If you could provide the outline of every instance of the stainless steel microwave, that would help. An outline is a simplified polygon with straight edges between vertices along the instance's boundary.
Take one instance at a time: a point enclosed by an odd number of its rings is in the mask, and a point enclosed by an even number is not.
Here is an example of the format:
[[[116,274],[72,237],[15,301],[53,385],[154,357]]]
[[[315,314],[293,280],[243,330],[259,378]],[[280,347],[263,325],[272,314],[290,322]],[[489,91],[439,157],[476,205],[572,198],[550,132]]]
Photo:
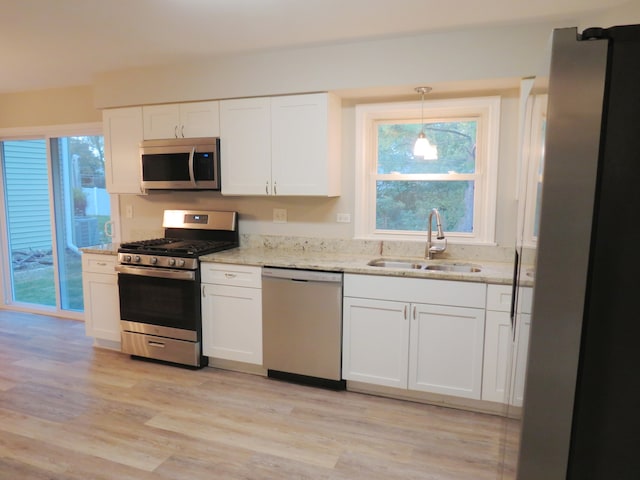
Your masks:
[[[203,138],[185,138],[154,140],[147,140],[140,143],[141,185],[144,190],[162,189],[167,190],[194,190],[199,189],[220,190],[220,139],[216,137],[207,137]]]

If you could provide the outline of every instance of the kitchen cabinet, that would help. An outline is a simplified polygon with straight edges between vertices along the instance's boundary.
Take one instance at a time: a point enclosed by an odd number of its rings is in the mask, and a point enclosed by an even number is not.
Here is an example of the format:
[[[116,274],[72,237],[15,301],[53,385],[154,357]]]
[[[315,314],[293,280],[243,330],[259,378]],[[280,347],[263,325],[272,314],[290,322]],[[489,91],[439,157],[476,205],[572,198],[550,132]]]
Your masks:
[[[118,342],[110,345],[116,349],[120,341],[120,327],[119,298],[117,276],[115,269],[116,261],[116,255],[82,253],[82,274],[85,326],[87,336],[94,337],[97,345],[109,346],[109,342]]]
[[[360,275],[345,275],[343,319],[343,375],[344,379],[386,386],[478,399],[481,393],[484,328],[485,285],[476,283]]]
[[[206,101],[204,102],[194,102],[179,104],[174,104],[143,106],[144,139],[188,138],[201,137],[218,137],[220,133],[219,112],[219,101]]]
[[[226,100],[220,102],[220,122],[222,193],[228,195],[334,196],[340,195],[340,100],[331,93],[313,94]]]
[[[208,263],[204,262],[201,267],[202,273],[203,354],[208,356],[223,359],[253,364],[262,365],[262,308],[261,267]]]
[[[488,285],[487,294],[487,306],[483,372],[482,400],[504,403],[508,402],[516,406],[521,406],[523,397],[531,311],[532,288],[526,287],[520,289],[519,302],[515,336],[512,329],[510,315],[512,287],[507,285]],[[513,363],[514,367],[510,368]]]
[[[142,107],[128,107],[124,108],[108,109],[103,111],[103,122],[105,157],[105,166],[106,188],[109,193],[128,194],[143,194],[141,187],[141,178],[139,152],[139,145],[143,138],[143,126]]]

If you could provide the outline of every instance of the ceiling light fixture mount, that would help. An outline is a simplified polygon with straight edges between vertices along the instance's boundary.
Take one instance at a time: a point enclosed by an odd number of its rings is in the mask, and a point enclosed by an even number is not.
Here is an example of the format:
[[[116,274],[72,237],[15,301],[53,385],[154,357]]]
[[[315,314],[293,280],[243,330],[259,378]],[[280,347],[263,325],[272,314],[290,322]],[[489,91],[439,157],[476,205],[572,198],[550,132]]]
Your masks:
[[[421,157],[427,160],[437,160],[438,156],[437,147],[429,142],[424,132],[425,128],[424,119],[424,99],[425,95],[432,91],[432,88],[427,86],[420,87],[416,87],[415,91],[421,95],[421,122],[422,126],[421,131],[415,143],[413,153],[414,157]]]

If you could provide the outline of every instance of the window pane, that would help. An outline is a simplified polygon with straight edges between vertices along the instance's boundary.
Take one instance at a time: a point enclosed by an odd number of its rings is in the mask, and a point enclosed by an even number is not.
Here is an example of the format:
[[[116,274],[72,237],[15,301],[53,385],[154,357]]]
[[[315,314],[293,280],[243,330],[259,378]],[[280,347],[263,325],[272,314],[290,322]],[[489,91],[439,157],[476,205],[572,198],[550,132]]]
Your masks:
[[[438,160],[427,160],[413,157],[413,146],[422,128],[422,123],[377,123],[378,143],[378,151],[377,174],[384,174],[396,173],[411,174],[475,173],[477,121],[473,120],[464,121],[429,123],[425,123],[425,134],[430,143],[436,146],[438,151]]]
[[[107,242],[104,232],[104,223],[110,219],[110,208],[109,197],[105,188],[104,173],[103,136],[58,137],[51,140],[56,230],[58,245],[58,257],[61,309],[66,310],[83,311],[83,299],[80,248]]]
[[[12,301],[43,306],[56,306],[56,298],[52,252],[52,241],[46,144],[45,140],[26,140],[6,141],[2,143],[4,166],[5,198],[12,287]]]
[[[473,215],[474,181],[377,181],[376,186],[376,230],[387,230],[426,231],[429,212],[434,206],[440,212],[444,230],[448,232],[458,232],[471,233],[473,229]]]

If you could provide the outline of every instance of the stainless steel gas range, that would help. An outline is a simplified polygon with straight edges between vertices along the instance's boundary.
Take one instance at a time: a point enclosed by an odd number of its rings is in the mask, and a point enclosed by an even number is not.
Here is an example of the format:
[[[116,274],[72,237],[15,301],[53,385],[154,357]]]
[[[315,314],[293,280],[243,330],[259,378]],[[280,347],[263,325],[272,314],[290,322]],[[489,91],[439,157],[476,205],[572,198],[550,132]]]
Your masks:
[[[198,368],[208,365],[208,358],[202,354],[202,329],[199,256],[239,246],[238,221],[238,212],[166,210],[163,218],[164,238],[122,243],[118,251],[118,284],[120,300],[121,338],[122,351],[136,358],[153,359]]]

